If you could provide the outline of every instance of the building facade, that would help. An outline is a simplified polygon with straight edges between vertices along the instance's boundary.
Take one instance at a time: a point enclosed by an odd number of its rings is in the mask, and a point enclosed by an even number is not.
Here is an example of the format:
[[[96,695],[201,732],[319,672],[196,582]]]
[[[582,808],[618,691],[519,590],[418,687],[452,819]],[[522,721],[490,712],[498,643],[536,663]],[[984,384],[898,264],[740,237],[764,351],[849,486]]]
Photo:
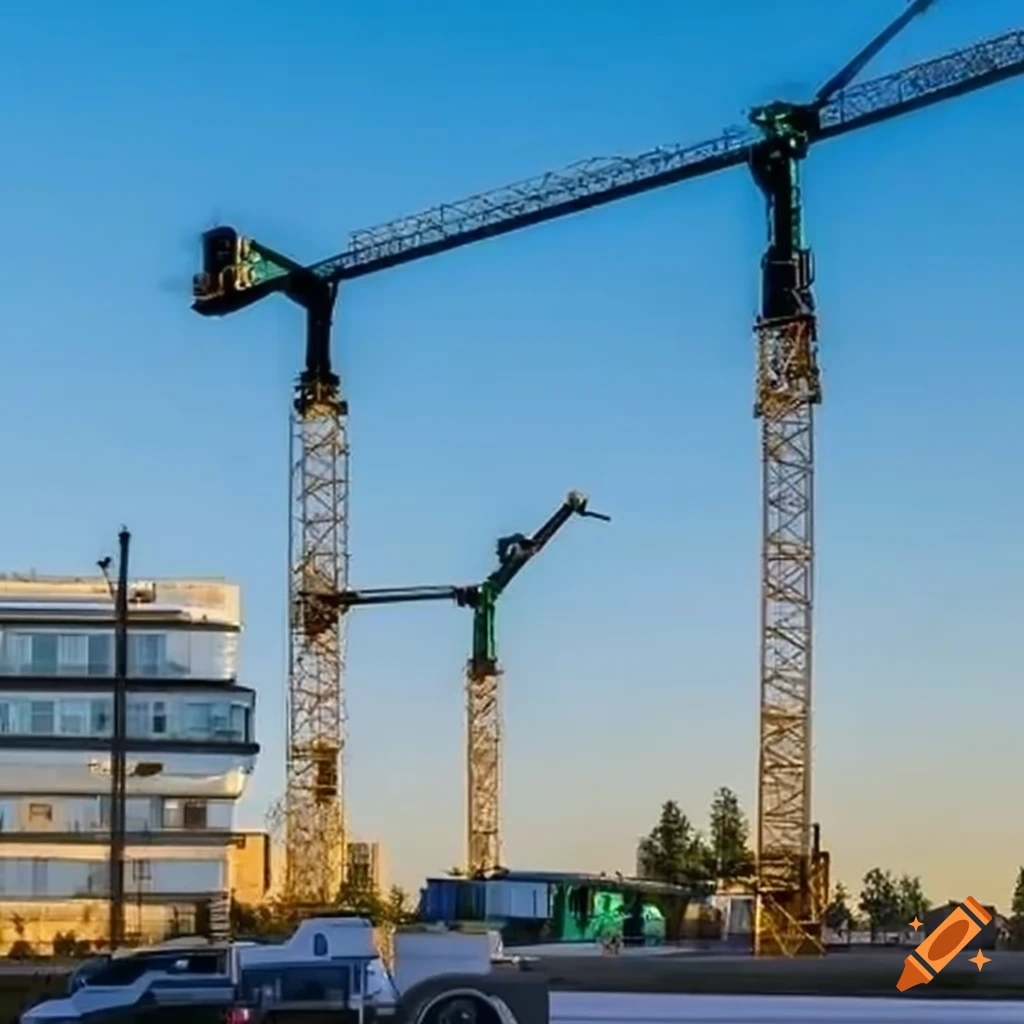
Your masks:
[[[19,940],[45,953],[56,939],[96,942],[106,937],[109,881],[110,778],[114,659],[113,601],[105,579],[2,576],[0,580],[0,952]],[[225,928],[231,884],[231,853],[239,838],[234,829],[234,807],[256,762],[255,693],[238,682],[238,646],[241,627],[239,587],[219,580],[134,581],[130,588],[128,662],[125,911],[127,933],[148,940],[170,933]]]

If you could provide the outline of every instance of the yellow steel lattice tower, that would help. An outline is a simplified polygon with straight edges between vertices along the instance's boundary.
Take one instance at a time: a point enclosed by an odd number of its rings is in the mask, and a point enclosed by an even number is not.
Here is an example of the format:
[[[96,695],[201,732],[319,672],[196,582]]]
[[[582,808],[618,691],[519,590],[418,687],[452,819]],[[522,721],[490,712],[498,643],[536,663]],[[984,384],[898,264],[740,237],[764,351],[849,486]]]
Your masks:
[[[813,406],[820,398],[814,316],[810,314],[778,322],[762,321],[758,324],[758,412],[762,427],[763,493],[759,780],[757,837],[758,895],[755,931],[757,953],[793,955],[817,949],[817,907],[808,904],[813,890],[810,882],[812,629],[814,543],[813,526]]]
[[[343,881],[345,818],[343,799],[345,617],[339,614],[333,597],[348,586],[348,471],[347,408],[333,374],[326,379],[302,380],[297,388],[292,433],[291,484],[290,661],[286,795],[286,895],[295,902],[322,905],[333,902]]]

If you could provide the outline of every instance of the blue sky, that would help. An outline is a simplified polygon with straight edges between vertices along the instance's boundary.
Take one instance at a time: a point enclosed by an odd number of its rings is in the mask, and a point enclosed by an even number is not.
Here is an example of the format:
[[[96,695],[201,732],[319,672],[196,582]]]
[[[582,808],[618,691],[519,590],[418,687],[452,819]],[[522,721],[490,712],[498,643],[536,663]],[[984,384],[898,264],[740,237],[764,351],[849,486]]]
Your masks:
[[[224,219],[297,258],[313,260],[344,248],[349,231],[580,159],[711,137],[773,95],[807,96],[900,7],[896,0],[728,2],[436,2],[67,3],[12,0],[0,10],[5,369],[0,410],[7,432],[4,566],[85,573],[128,523],[140,575],[224,575],[242,583],[247,617],[243,672],[260,693],[262,760],[241,817],[254,826],[282,781],[288,407],[301,352],[301,315],[281,299],[224,321],[203,321],[187,308],[198,231]],[[584,488],[614,523],[574,522],[503,598],[499,626],[506,685],[505,839],[513,866],[630,870],[636,839],[672,797],[702,824],[713,789],[730,784],[753,811],[756,758],[759,482],[757,425],[752,418],[752,337],[765,214],[752,182],[738,169],[354,283],[341,296],[335,347],[352,406],[352,583],[367,586],[475,580],[490,569],[495,536],[538,526],[571,486]],[[838,876],[853,885],[873,865],[922,874],[929,895],[1007,902],[1024,844],[1017,756],[1021,726],[1021,406],[1019,122],[1024,82],[1013,82],[820,147],[806,164],[807,228],[817,261],[825,401],[819,420],[815,807]],[[393,875],[409,886],[463,857],[462,669],[470,637],[466,613],[443,606],[364,611],[350,625],[348,809],[354,831],[386,842]],[[1014,27],[1018,3],[942,1],[871,68],[882,72]],[[980,836],[948,823],[959,815],[986,822]]]

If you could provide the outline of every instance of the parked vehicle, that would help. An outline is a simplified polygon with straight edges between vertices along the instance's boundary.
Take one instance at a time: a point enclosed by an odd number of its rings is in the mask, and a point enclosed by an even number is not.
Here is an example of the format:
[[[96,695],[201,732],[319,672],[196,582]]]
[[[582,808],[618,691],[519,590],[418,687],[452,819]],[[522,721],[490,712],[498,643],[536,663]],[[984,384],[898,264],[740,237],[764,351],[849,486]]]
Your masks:
[[[491,963],[491,939],[486,935],[469,937],[424,933],[409,935],[396,946],[397,971],[394,976],[386,967],[375,944],[372,924],[364,918],[341,917],[308,919],[283,943],[184,944],[180,942],[86,962],[70,977],[66,996],[39,1003],[20,1016],[21,1024],[125,1024],[139,1020],[162,1020],[159,1011],[166,1010],[168,1024],[177,1024],[187,1015],[187,1024],[205,1024],[206,1020],[243,1024],[263,1018],[265,1011],[310,1008],[355,1011],[358,1018],[392,1018],[398,1006],[399,992],[429,977],[451,972],[488,973]]]

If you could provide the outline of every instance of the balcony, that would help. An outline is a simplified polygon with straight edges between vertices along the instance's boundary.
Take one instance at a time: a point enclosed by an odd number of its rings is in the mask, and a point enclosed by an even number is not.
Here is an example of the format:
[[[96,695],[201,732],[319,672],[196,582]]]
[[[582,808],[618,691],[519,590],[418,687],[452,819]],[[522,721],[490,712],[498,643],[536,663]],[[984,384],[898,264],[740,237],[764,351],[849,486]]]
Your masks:
[[[114,673],[114,637],[112,629],[45,629],[20,627],[0,628],[0,676],[51,678],[112,678]],[[128,637],[128,675],[132,679],[229,681],[237,678],[238,633],[230,630],[184,629],[133,630]]]
[[[157,695],[130,694],[127,704],[126,732],[129,740],[178,741],[202,743],[246,744],[254,742],[254,723],[255,696],[252,691],[239,687],[229,690],[230,697],[175,692]],[[108,696],[81,696],[72,694],[20,695],[9,693],[0,697],[0,739],[18,737],[47,738],[104,739],[111,737],[114,701]]]

